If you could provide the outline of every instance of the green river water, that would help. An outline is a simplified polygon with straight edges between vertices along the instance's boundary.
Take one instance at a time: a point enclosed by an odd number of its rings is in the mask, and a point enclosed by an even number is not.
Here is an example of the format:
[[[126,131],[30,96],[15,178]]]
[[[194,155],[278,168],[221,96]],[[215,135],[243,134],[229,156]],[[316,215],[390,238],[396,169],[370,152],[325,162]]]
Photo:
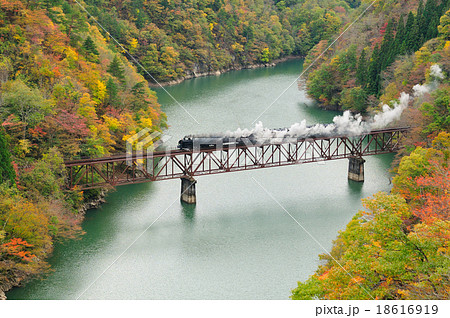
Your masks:
[[[53,271],[42,279],[32,281],[7,293],[8,299],[142,299],[288,299],[298,280],[305,280],[319,265],[318,255],[331,248],[332,242],[361,206],[360,200],[378,191],[390,191],[389,170],[393,155],[367,157],[365,184],[347,181],[348,160],[332,161],[320,164],[309,164],[197,177],[197,203],[194,207],[179,202],[180,180],[174,180],[120,187],[107,196],[107,202],[100,209],[88,211],[82,227],[86,233],[81,239],[58,243],[50,260]],[[160,102],[169,119],[169,144],[173,146],[186,134],[204,132],[218,132],[253,127],[252,123],[296,78],[301,71],[301,60],[291,60],[270,68],[236,71],[217,76],[189,80],[166,89],[198,120],[198,124],[161,89],[157,90]],[[336,113],[319,110],[295,84],[259,119],[268,127],[285,127],[306,118],[307,123],[330,122]],[[305,232],[258,184],[262,185],[309,233]],[[320,244],[314,241],[309,235],[313,236]]]

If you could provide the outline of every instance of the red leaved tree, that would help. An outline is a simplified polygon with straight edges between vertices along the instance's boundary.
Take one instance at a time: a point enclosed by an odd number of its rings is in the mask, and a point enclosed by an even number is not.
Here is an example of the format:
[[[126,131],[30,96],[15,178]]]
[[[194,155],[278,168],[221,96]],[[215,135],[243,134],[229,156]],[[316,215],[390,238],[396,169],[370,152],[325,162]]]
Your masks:
[[[450,214],[450,172],[448,167],[443,167],[435,163],[435,168],[432,174],[418,177],[415,181],[417,185],[421,190],[419,195],[414,200],[415,206],[413,209],[413,213],[417,216],[421,218],[423,222],[427,223],[436,219],[445,220],[449,220]]]
[[[20,238],[12,238],[10,242],[5,243],[1,245],[1,251],[9,255],[15,256],[17,257],[22,261],[30,262],[36,256],[26,249],[32,247],[33,247],[33,245],[28,243],[24,240]]]

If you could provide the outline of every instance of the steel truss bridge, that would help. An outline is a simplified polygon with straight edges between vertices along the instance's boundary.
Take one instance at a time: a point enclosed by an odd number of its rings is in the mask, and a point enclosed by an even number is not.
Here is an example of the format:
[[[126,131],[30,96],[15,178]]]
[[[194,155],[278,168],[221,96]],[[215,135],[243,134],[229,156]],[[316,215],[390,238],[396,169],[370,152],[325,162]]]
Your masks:
[[[300,139],[287,143],[239,146],[220,149],[178,150],[159,151],[141,154],[124,154],[101,158],[72,160],[64,161],[68,171],[68,187],[82,190],[108,186],[113,186],[182,178],[222,173],[283,166],[349,158],[350,159],[349,176],[352,169],[358,174],[360,170],[352,164],[352,159],[358,159],[362,166],[364,161],[361,157],[396,152],[400,147],[400,141],[407,133],[410,127],[400,127],[376,130],[356,136],[348,136],[340,135],[325,137]]]

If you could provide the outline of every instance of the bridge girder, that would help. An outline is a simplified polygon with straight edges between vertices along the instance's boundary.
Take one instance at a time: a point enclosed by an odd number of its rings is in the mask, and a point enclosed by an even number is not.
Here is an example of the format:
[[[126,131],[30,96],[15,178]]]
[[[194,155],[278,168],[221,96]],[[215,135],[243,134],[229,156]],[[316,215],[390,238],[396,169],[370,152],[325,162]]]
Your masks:
[[[400,139],[408,133],[409,127],[376,130],[356,136],[338,136],[304,139],[289,143],[275,144],[266,144],[258,146],[247,146],[231,147],[223,149],[203,149],[196,151],[172,150],[146,153],[146,154],[119,155],[103,158],[73,160],[65,162],[68,172],[69,180],[68,184],[69,188],[89,189],[108,186],[113,186],[181,178],[185,176],[197,176],[273,167],[349,158],[360,158],[367,156],[395,152],[400,148]]]

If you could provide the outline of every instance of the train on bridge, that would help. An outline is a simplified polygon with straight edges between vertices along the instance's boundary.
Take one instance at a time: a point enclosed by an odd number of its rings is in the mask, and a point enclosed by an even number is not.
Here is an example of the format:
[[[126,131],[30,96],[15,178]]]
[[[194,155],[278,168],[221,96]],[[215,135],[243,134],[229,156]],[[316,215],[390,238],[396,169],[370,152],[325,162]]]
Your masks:
[[[307,126],[304,133],[300,135],[291,134],[288,128],[268,129],[262,132],[256,133],[243,134],[239,136],[230,136],[234,134],[232,133],[223,134],[222,136],[218,135],[186,135],[183,139],[179,140],[177,148],[181,150],[192,151],[193,149],[197,150],[216,149],[224,149],[236,147],[253,146],[258,146],[274,144],[296,143],[301,140],[328,137],[335,135],[338,135],[338,129],[332,124],[321,124],[320,129],[316,129],[318,126]]]
[[[401,148],[401,140],[409,131],[410,127],[396,127],[368,131],[357,134],[348,135],[341,131],[337,132],[333,135],[314,135],[290,136],[286,130],[272,131],[273,135],[259,133],[251,136],[252,132],[240,137],[196,135],[187,136],[180,140],[177,149],[158,151],[154,152],[130,153],[101,158],[89,158],[64,161],[68,171],[68,187],[84,190],[108,186],[112,186],[173,179],[181,179],[182,184],[181,199],[187,203],[195,203],[195,185],[197,176],[293,165],[332,160],[349,159],[348,179],[360,182],[364,181],[364,161],[363,157],[394,152]]]
[[[333,124],[318,124],[313,126],[305,126],[297,131],[286,128],[270,129],[263,129],[256,132],[252,131],[245,133],[230,133],[210,135],[203,134],[193,135],[188,135],[179,140],[177,148],[184,151],[201,150],[225,149],[239,147],[244,147],[261,146],[275,144],[280,144],[297,143],[302,140],[345,136],[349,137],[354,136],[358,136],[374,132],[389,131],[389,128],[385,129],[378,129],[372,130],[369,125],[357,127],[353,129],[340,128]]]

